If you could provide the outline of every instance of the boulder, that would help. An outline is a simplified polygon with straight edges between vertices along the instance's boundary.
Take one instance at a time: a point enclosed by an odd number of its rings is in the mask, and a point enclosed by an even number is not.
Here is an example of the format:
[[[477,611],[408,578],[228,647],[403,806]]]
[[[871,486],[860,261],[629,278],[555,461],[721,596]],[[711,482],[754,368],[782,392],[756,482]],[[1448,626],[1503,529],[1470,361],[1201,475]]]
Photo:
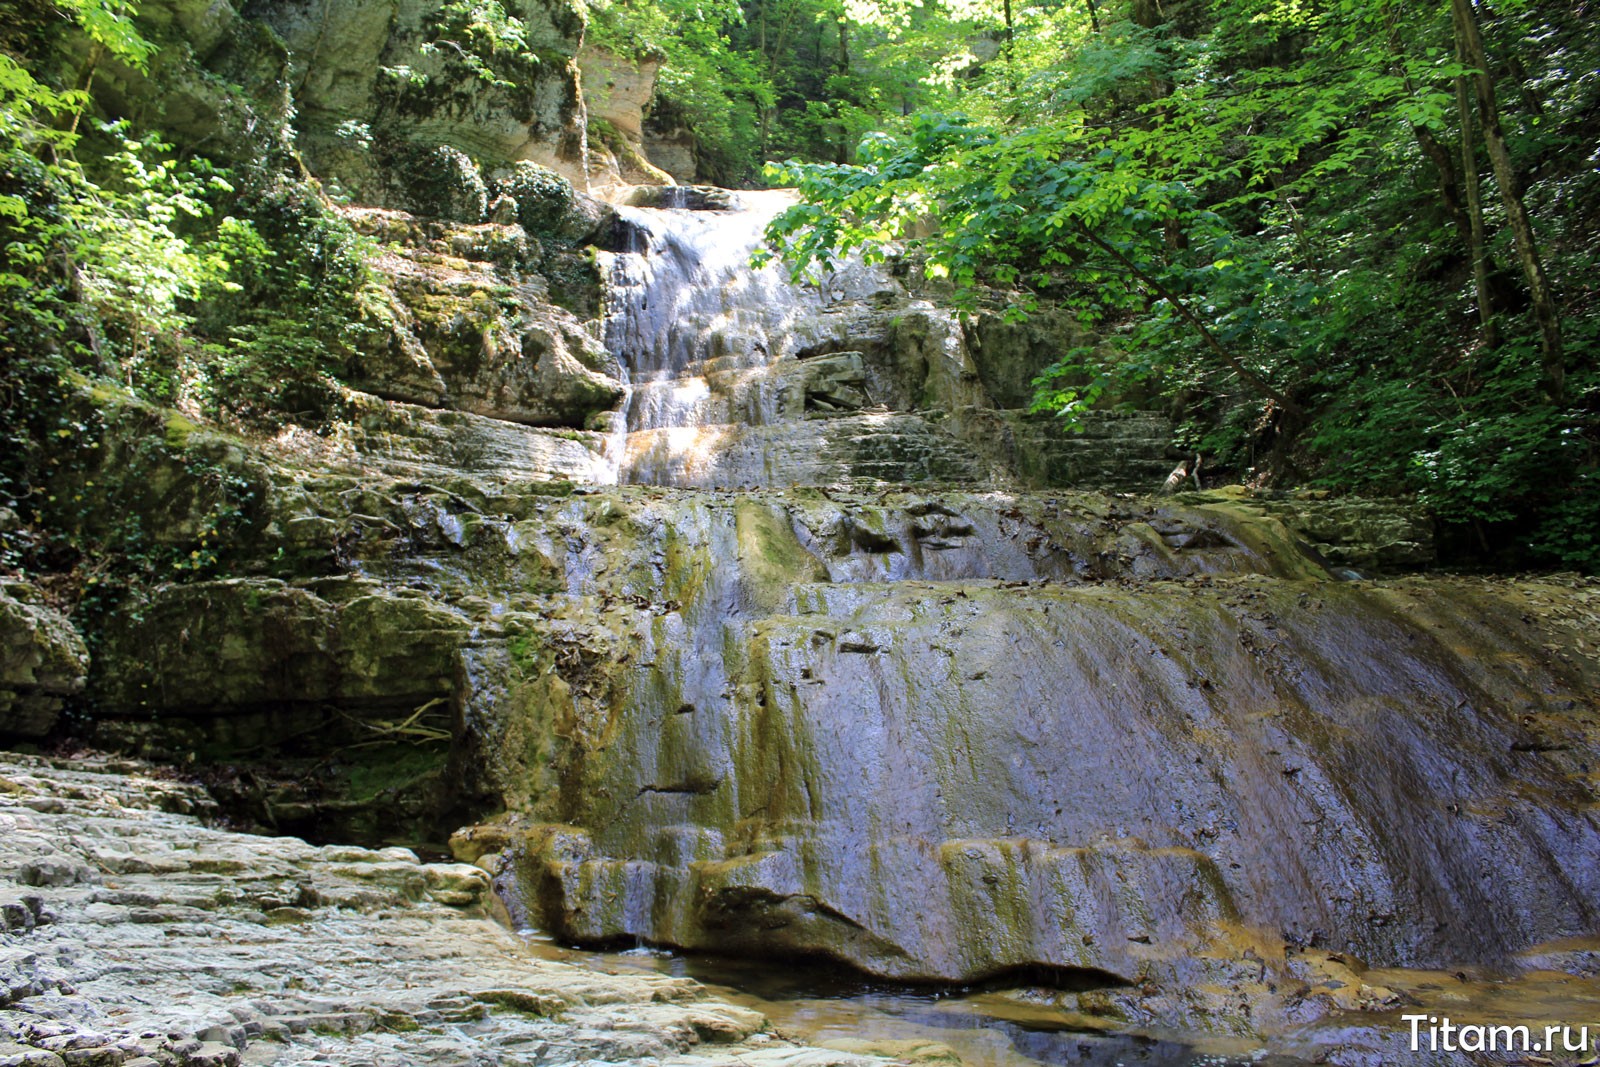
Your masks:
[[[515,206],[517,220],[529,234],[577,244],[592,243],[608,233],[615,221],[615,212],[607,205],[576,191],[569,180],[547,167],[527,161],[516,164],[507,175],[497,181],[498,194],[511,199]]]

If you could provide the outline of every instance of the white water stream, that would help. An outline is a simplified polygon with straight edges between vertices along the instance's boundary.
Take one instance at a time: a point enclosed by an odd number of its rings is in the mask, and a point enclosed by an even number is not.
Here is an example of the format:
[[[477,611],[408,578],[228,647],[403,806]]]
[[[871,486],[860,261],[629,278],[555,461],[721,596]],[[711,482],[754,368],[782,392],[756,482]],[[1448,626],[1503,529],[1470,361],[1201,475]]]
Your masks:
[[[719,452],[729,452],[747,429],[795,418],[791,380],[783,373],[783,361],[792,359],[805,323],[824,309],[825,297],[815,286],[793,284],[779,261],[755,269],[750,263],[769,221],[795,201],[792,192],[780,191],[739,192],[734,211],[617,207],[629,233],[625,251],[599,253],[607,280],[604,344],[623,367],[628,392],[620,417],[614,422],[610,453],[621,482],[668,485],[703,484],[706,470]],[[879,288],[888,283],[880,273],[857,267],[849,272],[857,287]]]

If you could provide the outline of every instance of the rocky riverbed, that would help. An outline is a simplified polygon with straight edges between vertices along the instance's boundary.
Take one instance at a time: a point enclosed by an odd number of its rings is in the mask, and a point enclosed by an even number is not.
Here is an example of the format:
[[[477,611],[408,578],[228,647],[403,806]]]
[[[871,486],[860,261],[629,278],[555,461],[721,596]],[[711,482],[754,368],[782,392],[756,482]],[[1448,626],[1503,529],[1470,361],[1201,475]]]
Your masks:
[[[207,827],[208,796],[192,785],[155,776],[141,765],[88,761],[69,763],[12,755],[0,764],[0,1063],[6,1067],[231,1067],[238,1064],[367,1065],[514,1065],[585,1060],[758,1067],[872,1067],[883,1059],[794,1045],[774,1035],[759,1012],[711,999],[693,980],[645,974],[611,974],[534,957],[516,936],[489,918],[489,879],[471,865],[424,863],[408,850],[313,846],[299,839],[252,836]]]

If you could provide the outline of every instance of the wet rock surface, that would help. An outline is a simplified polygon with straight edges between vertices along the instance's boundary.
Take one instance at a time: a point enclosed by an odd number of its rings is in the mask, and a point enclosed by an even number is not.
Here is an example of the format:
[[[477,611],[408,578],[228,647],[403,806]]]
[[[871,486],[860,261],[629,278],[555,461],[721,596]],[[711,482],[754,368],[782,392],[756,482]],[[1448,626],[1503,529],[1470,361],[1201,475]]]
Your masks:
[[[889,977],[967,980],[1037,965],[1136,978],[1147,959],[1204,943],[1209,923],[1234,920],[1326,939],[1375,963],[1492,962],[1536,942],[1583,932],[1596,841],[1585,819],[1594,662],[1548,607],[1526,612],[1520,586],[1431,580],[1414,588],[1339,582],[1298,532],[1247,497],[1153,501],[1071,493],[809,489],[727,493],[635,487],[581,489],[564,482],[460,472],[432,481],[373,461],[296,467],[240,453],[262,490],[253,527],[265,575],[157,587],[106,627],[94,737],[162,759],[247,760],[254,775],[218,785],[233,810],[265,826],[362,840],[442,841],[455,825],[502,810],[522,838],[518,894],[537,921],[577,941],[645,940],[692,947],[827,955]],[[1482,884],[1474,872],[1496,854],[1517,858],[1517,880]],[[1449,913],[1502,919],[1500,940],[1478,942]],[[1590,617],[1585,590],[1549,587],[1548,599]],[[1391,838],[1383,828],[1397,816],[1422,836]],[[297,576],[267,577],[289,549]],[[1529,737],[1519,715],[1551,732]],[[1415,765],[1437,773],[1409,785]]]
[[[483,916],[490,905],[487,874],[468,864],[421,864],[409,850],[311,846],[294,838],[262,838],[210,829],[199,820],[212,806],[203,792],[183,783],[150,777],[138,765],[59,763],[7,756],[0,771],[0,1062],[31,1067],[234,1067],[239,1064],[414,1065],[526,1065],[580,1060],[773,1067],[870,1067],[881,1059],[795,1046],[772,1036],[758,1012],[709,999],[693,981],[648,975],[611,975],[532,957],[515,936]]]
[[[516,868],[530,906],[556,929],[581,942],[632,932],[673,944],[785,953],[820,952],[893,977],[969,979],[1047,965],[1180,989],[1217,928],[1239,923],[1390,966],[1502,965],[1533,944],[1589,933],[1600,844],[1591,816],[1595,759],[1594,661],[1561,623],[1530,627],[1525,603],[1548,598],[1586,615],[1593,602],[1559,590],[1444,581],[1370,588],[1249,576],[1142,585],[1018,586],[997,582],[798,585],[786,610],[740,627],[721,669],[676,659],[667,639],[640,655],[655,673],[627,685],[639,715],[604,727],[565,780],[565,826],[531,828]],[[1492,663],[1457,649],[1495,649]]]
[[[619,481],[696,488],[923,484],[980,487],[1053,486],[1153,491],[1171,469],[1171,422],[1159,414],[1089,413],[1077,433],[1058,418],[1029,416],[1022,382],[1029,382],[1075,341],[1078,330],[1062,316],[1047,317],[1027,331],[1007,330],[988,314],[967,325],[896,272],[851,262],[806,285],[795,285],[780,262],[751,266],[765,223],[792,201],[785,191],[731,193],[715,188],[646,186],[633,189],[617,214],[628,238],[599,257],[607,272],[605,345],[628,370],[628,398],[617,418]]]

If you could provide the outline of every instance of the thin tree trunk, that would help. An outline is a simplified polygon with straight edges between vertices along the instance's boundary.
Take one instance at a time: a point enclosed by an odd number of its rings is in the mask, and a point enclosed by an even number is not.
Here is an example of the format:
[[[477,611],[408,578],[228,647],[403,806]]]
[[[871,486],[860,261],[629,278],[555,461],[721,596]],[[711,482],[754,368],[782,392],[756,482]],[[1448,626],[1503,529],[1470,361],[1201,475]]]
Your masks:
[[[1101,32],[1101,28],[1098,15],[1098,8],[1095,0],[1086,0],[1088,11],[1090,18],[1092,31],[1096,33]]]
[[[778,65],[778,57],[784,52],[792,29],[795,24],[798,4],[792,2],[784,12],[773,40],[770,51],[766,51],[769,78],[776,72]],[[819,26],[819,36],[821,31]]]
[[[1414,124],[1412,128],[1418,144],[1427,158],[1434,166],[1437,173],[1441,205],[1459,235],[1464,247],[1471,248],[1471,221],[1460,199],[1456,171],[1456,163],[1451,154],[1426,127]]]
[[[1545,391],[1553,403],[1565,402],[1565,365],[1559,312],[1541,262],[1531,222],[1521,198],[1514,169],[1501,127],[1493,82],[1470,0],[1451,0],[1456,34],[1467,61],[1476,68],[1471,77],[1476,91],[1483,136],[1511,229],[1518,260],[1527,282],[1541,338],[1541,360]]]
[[[1456,175],[1456,164],[1450,152],[1424,124],[1412,123],[1412,129],[1418,145],[1437,171],[1441,204],[1457,231],[1463,246],[1472,257],[1475,248],[1481,248],[1481,242],[1475,242],[1471,218],[1461,204]],[[1405,61],[1407,52],[1399,31],[1400,9],[1392,7],[1388,15],[1388,31],[1390,48],[1395,60],[1393,71],[1402,78],[1407,94],[1413,97],[1419,96],[1417,88],[1412,81]]]
[[[1492,349],[1498,347],[1499,340],[1489,282],[1488,263],[1484,237],[1484,225],[1478,167],[1473,138],[1473,123],[1466,78],[1458,75],[1454,85],[1460,132],[1460,148],[1463,185],[1466,197],[1469,225],[1468,242],[1484,346]],[[1457,60],[1465,65],[1466,61],[1462,43],[1457,39]]]
[[[1003,0],[1004,29],[1003,34],[1003,52],[1006,82],[1009,96],[1014,102],[1016,97],[1016,86],[1014,56],[1014,43],[1015,35],[1012,5],[1011,0]]]
[[[841,14],[838,19],[838,49],[836,67],[837,72],[841,77],[848,75],[850,67],[849,34],[848,14]],[[849,126],[840,115],[839,136],[836,152],[836,162],[840,164],[849,163]]]

